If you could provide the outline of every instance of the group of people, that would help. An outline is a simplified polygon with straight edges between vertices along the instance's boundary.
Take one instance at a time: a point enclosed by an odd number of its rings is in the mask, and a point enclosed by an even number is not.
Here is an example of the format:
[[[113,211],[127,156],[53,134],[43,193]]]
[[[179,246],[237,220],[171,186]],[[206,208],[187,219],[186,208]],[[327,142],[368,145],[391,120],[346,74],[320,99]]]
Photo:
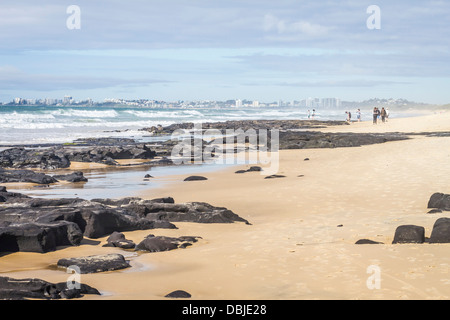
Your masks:
[[[377,106],[373,110],[373,123],[376,124],[381,120],[384,123],[388,121],[389,115],[389,109],[387,108],[382,107],[381,111]],[[356,113],[357,121],[361,123],[361,110],[357,109]],[[347,118],[346,121],[350,123],[351,123],[351,119],[352,115],[350,111],[346,111]]]
[[[381,111],[377,106],[373,110],[373,124],[377,124],[379,122],[380,118],[383,123],[387,122],[387,121],[389,117],[389,109],[382,107]]]

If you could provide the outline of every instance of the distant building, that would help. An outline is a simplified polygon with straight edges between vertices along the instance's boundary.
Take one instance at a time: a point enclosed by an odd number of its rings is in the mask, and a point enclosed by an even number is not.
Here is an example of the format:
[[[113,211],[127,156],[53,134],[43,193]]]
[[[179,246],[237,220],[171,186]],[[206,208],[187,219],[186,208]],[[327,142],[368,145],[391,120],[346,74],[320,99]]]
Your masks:
[[[71,104],[73,102],[73,98],[70,96],[65,96],[63,100],[63,103],[66,104]]]
[[[238,99],[236,100],[235,101],[235,106],[238,107],[242,107],[242,100]]]

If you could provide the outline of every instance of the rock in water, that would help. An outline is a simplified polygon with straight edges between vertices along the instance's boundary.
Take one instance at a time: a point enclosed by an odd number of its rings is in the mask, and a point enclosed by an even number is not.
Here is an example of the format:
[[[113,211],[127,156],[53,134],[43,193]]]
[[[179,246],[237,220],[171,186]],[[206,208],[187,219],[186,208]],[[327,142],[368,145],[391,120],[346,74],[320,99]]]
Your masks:
[[[441,218],[437,220],[436,221],[433,227],[431,235],[429,241],[429,243],[450,243],[450,218]]]
[[[64,175],[56,175],[52,177],[57,180],[61,180],[71,182],[87,182],[88,180],[89,179],[85,178],[82,172],[77,171],[70,174]]]
[[[53,177],[47,175],[43,173],[37,173],[33,171],[29,170],[7,170],[0,168],[0,183],[23,182],[41,184],[47,184],[56,183],[57,179]]]
[[[73,266],[77,266],[82,274],[110,271],[122,269],[130,267],[129,263],[125,259],[123,255],[119,254],[108,254],[104,255],[97,255],[84,257],[64,259],[60,259],[57,263],[58,266],[67,268]]]
[[[418,243],[423,243],[425,240],[425,228],[420,226],[410,225],[402,225],[404,226],[400,226],[396,229],[394,239],[392,243],[395,244]]]

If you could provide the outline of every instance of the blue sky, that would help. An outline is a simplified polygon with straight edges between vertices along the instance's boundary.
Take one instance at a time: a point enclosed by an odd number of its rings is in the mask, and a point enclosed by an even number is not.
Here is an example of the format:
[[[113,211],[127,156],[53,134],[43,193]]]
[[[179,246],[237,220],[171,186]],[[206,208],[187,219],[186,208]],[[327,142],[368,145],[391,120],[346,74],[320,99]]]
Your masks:
[[[309,97],[336,97],[349,101],[375,98],[404,98],[415,101],[444,104],[450,102],[450,25],[447,21],[450,16],[450,1],[374,1],[230,0],[140,0],[122,1],[110,0],[32,1],[2,0],[0,4],[0,101],[9,102],[15,97],[38,98],[72,96],[77,99],[91,98],[100,101],[106,98],[173,100],[212,100],[243,99],[264,101],[297,100]],[[366,9],[371,5],[377,5],[381,10],[381,30],[369,30],[365,22],[370,16]],[[80,7],[81,29],[67,29],[66,22],[70,15],[66,11],[71,4]]]

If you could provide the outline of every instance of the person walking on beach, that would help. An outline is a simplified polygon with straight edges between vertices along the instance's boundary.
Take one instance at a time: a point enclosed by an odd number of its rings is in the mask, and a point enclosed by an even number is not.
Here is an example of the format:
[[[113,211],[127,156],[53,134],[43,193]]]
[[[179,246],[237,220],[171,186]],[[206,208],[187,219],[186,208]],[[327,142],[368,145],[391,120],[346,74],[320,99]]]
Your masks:
[[[351,112],[350,111],[346,111],[347,117],[347,122],[351,123]]]
[[[312,116],[312,120],[314,120],[315,114],[315,109],[313,109]]]
[[[389,114],[389,108],[386,108],[386,122],[388,122]]]
[[[378,112],[379,112],[377,107],[374,107],[373,112],[373,124],[377,124]]]
[[[360,122],[361,122],[361,112],[359,108],[356,113],[357,115],[357,121]]]
[[[380,114],[381,115],[381,119],[383,123],[385,123],[386,115],[386,111],[384,107],[383,107]]]
[[[308,110],[308,121],[311,117],[311,112],[312,111]]]

